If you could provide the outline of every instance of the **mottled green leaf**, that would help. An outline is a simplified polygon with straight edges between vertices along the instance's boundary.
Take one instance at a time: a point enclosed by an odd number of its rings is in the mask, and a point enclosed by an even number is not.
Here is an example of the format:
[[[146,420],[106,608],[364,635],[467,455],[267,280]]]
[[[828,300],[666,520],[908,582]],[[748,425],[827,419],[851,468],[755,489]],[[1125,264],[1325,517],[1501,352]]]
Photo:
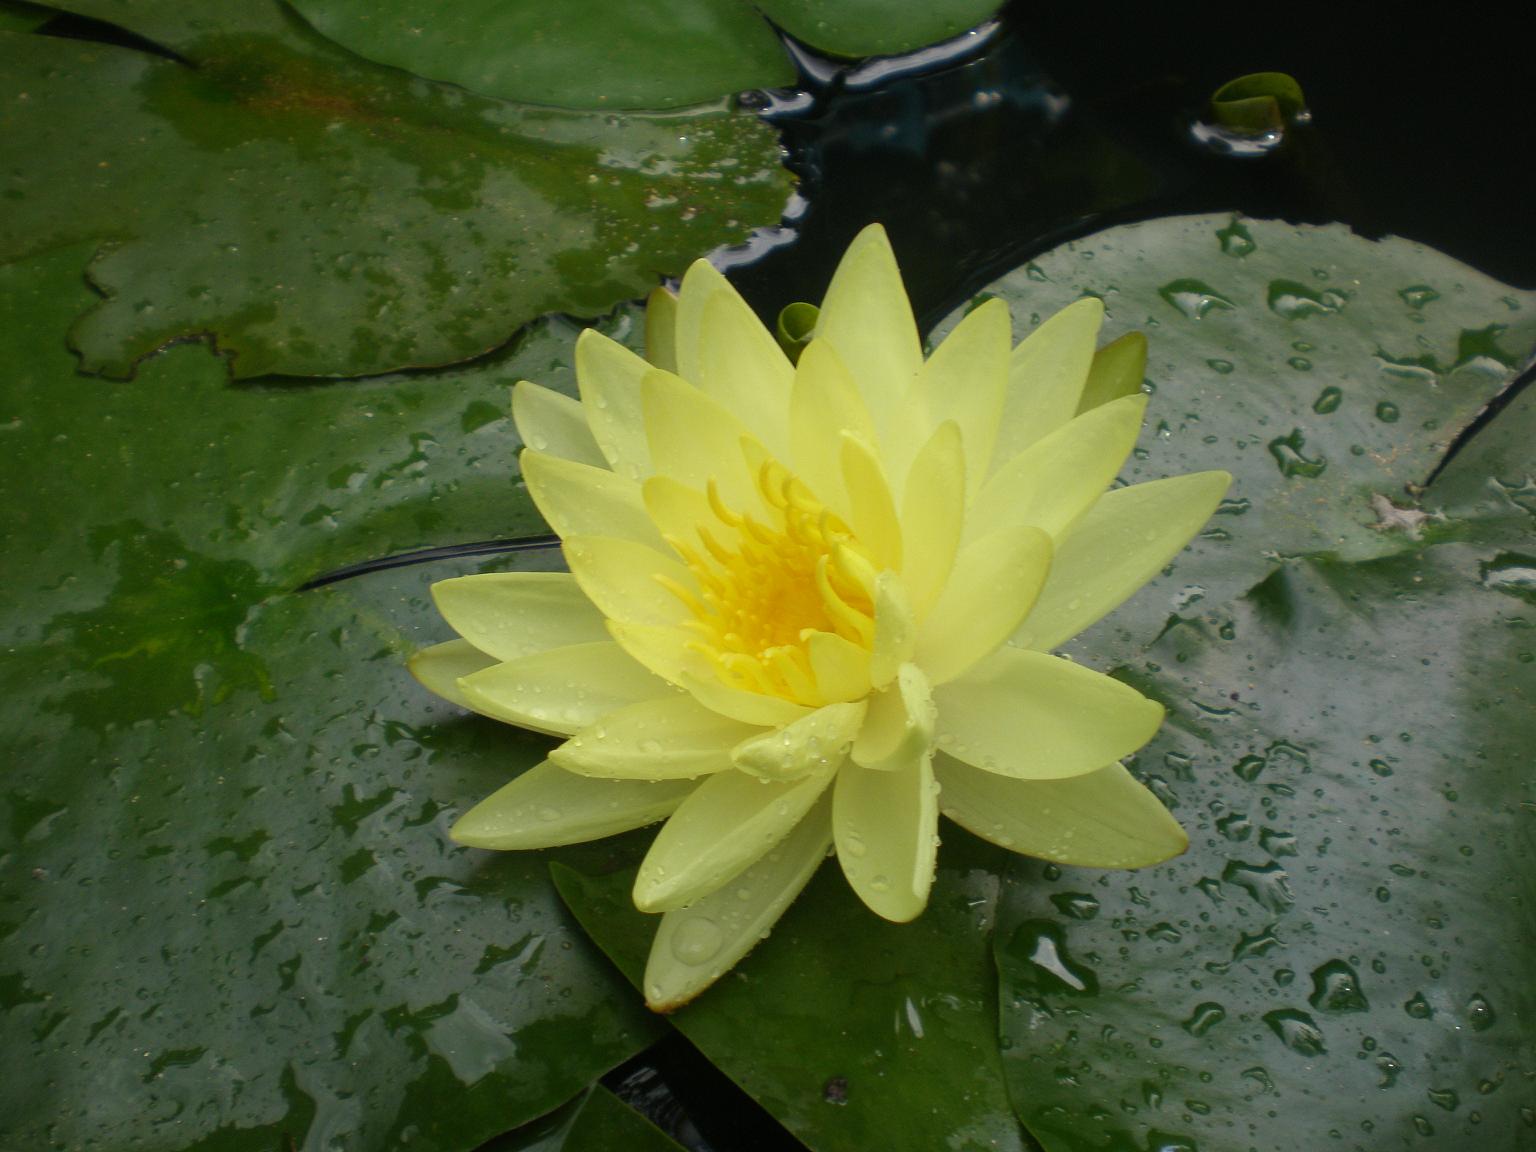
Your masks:
[[[549,311],[595,316],[681,269],[698,254],[777,219],[789,187],[772,130],[750,116],[708,110],[684,116],[601,115],[507,105],[362,61],[332,45],[268,0],[255,0],[180,28],[172,4],[123,9],[151,33],[163,23],[183,34],[168,38],[187,64],[119,47],[0,33],[0,89],[27,94],[0,111],[0,145],[10,157],[0,229],[0,260],[85,240],[105,241],[88,270],[103,298],[76,320],[70,337],[88,371],[127,377],[145,355],[174,342],[201,338],[216,346],[239,378],[269,374],[358,375],[462,360],[502,344],[522,323]],[[122,5],[98,3],[88,11],[108,17]]]
[[[326,565],[416,543],[481,537],[532,523],[509,462],[516,441],[504,417],[511,378],[548,370],[570,341],[536,329],[516,356],[459,373],[298,388],[235,387],[203,348],[180,348],[144,364],[140,380],[120,385],[77,376],[61,334],[89,291],[78,276],[82,249],[0,268],[7,466],[0,476],[0,701],[0,848],[1,1044],[9,1059],[0,1086],[0,1146],[103,1146],[153,1149],[466,1148],[553,1107],[650,1040],[654,1026],[569,924],[537,855],[489,857],[452,846],[445,832],[460,810],[542,755],[547,743],[437,704],[405,676],[404,654],[444,635],[425,585],[466,565],[403,569],[295,595],[293,585]]]
[[[983,22],[1000,8],[999,0],[931,0],[925,3],[890,4],[889,0],[755,0],[756,6],[779,27],[814,48],[833,55],[852,58],[903,53],[956,36]]]
[[[492,1141],[481,1148],[478,1152],[680,1152],[680,1146],[600,1084],[581,1097],[547,1117]]]
[[[578,108],[667,108],[709,102],[739,90],[791,85],[797,76],[779,39],[746,0],[637,0],[619,5],[607,0],[571,0],[555,5],[540,0],[460,0],[448,5],[418,0],[299,0],[294,6],[320,31],[361,56],[501,99]]]

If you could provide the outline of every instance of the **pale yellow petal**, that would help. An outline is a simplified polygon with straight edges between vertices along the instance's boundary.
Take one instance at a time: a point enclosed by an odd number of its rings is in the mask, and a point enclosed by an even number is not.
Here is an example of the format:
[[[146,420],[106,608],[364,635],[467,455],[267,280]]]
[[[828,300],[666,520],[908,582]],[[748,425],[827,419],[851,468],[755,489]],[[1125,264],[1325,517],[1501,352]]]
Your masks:
[[[513,387],[512,400],[513,419],[524,445],[535,450],[596,467],[609,468],[609,463],[593,437],[580,402],[563,394],[527,381],[520,381]]]
[[[943,590],[956,557],[965,520],[966,466],[959,427],[954,421],[944,421],[916,456],[903,496],[900,521],[902,541],[912,543],[903,547],[902,579],[916,620],[923,621]]]
[[[755,481],[746,464],[742,446],[743,440],[752,438],[746,426],[723,406],[677,376],[656,369],[646,375],[641,385],[645,433],[656,473],[705,492],[714,479],[727,506],[736,512],[753,510],[760,505]]]
[[[935,688],[934,697],[938,709],[937,736],[939,749],[976,767],[1011,777],[1034,780],[1067,778],[1093,771],[1142,747],[1156,732],[1163,717],[1163,708],[1123,683],[1062,658],[1005,646],[960,678]]]
[[[1103,302],[1091,297],[1078,300],[1046,320],[1012,352],[1008,390],[991,464],[996,471],[1028,446],[1067,422],[1077,411],[1094,354],[1097,335],[1103,319]]]
[[[470,710],[477,710],[459,689],[457,681],[461,678],[498,663],[496,658],[482,651],[466,640],[460,639],[434,645],[416,652],[409,657],[407,664],[410,673],[423,687],[458,706]]]
[[[775,727],[790,724],[810,712],[808,707],[783,698],[765,695],[729,686],[710,675],[695,675],[683,673],[676,682],[707,707],[745,723]]]
[[[646,359],[651,365],[672,372],[677,372],[676,339],[678,304],[677,296],[664,287],[657,287],[648,295],[645,317],[645,333]]]
[[[874,634],[869,666],[871,685],[877,689],[884,689],[896,676],[901,665],[910,660],[915,650],[917,626],[903,586],[893,572],[879,574],[874,587]]]
[[[460,691],[476,710],[505,722],[551,734],[572,735],[611,712],[638,701],[664,696],[674,690],[632,659],[616,643],[611,641],[558,648],[489,667],[460,678]]]
[[[663,779],[690,778],[731,768],[731,748],[762,733],[762,729],[737,722],[711,711],[686,694],[675,694],[633,704],[604,715],[600,720],[578,732],[550,754],[550,759],[565,769],[588,776],[621,779]]]
[[[783,458],[789,450],[789,402],[795,371],[776,340],[730,285],[714,294],[706,301],[699,345],[701,389],[735,415],[776,457]]]
[[[697,592],[696,581],[687,567],[673,557],[638,542],[608,537],[571,536],[562,541],[562,550],[571,572],[583,592],[606,617],[620,622],[647,625],[677,625],[689,618],[689,610],[676,591]]]
[[[905,763],[888,771],[869,770],[849,762],[838,774],[833,800],[833,832],[839,864],[854,891],[871,910],[892,922],[912,921],[925,907],[934,875],[938,842],[936,790],[928,753],[925,749]]]
[[[708,777],[683,803],[661,829],[641,865],[633,892],[635,905],[645,912],[668,911],[686,906],[724,886],[780,843],[808,812],[829,784],[834,772],[828,770],[791,781],[773,782],[733,770]]]
[[[1033,609],[1009,641],[1019,647],[1050,650],[1083,630],[1120,605],[1164,567],[1205,524],[1232,483],[1229,474],[1217,471],[1183,475],[1115,490],[1104,495],[1058,544],[1050,574]]]
[[[527,449],[519,457],[523,478],[539,512],[561,538],[579,535],[614,537],[636,541],[658,550],[666,547],[641,500],[640,484],[615,472]]]
[[[844,254],[826,294],[816,328],[816,337],[831,344],[852,374],[869,411],[874,415],[877,432],[882,431],[890,413],[903,402],[922,364],[921,345],[913,315],[889,241],[882,226],[872,224],[859,233]]]
[[[707,660],[692,647],[696,640],[695,634],[683,627],[634,625],[610,620],[607,624],[608,633],[634,659],[656,675],[674,684],[680,684],[685,676],[699,676],[708,674],[710,665]]]
[[[640,382],[652,368],[644,359],[594,329],[585,329],[577,339],[575,350],[578,384],[584,415],[593,437],[612,469],[620,475],[638,481],[652,473],[650,455],[642,423]]]
[[[1113,401],[1075,418],[1015,457],[991,477],[976,499],[967,523],[968,540],[1005,527],[1033,525],[1059,538],[1104,494],[1132,449],[1139,433],[1148,397],[1139,394]]]
[[[705,259],[697,259],[687,270],[681,283],[677,301],[674,352],[676,360],[675,372],[689,382],[698,383],[702,375],[701,341],[705,325],[705,307],[712,296],[721,291],[734,291],[722,274]]]
[[[969,496],[974,494],[988,474],[1008,386],[1011,333],[1011,322],[1007,303],[995,297],[969,312],[927,360],[919,377],[916,396],[920,398],[933,425],[953,420],[960,430],[965,460]]]
[[[974,834],[1013,851],[1073,866],[1108,868],[1138,868],[1160,863],[1185,851],[1189,841],[1183,829],[1156,797],[1119,764],[1061,780],[1019,780],[978,769],[940,753],[935,757],[934,770],[941,787],[939,805],[944,814]]]
[[[648,516],[664,537],[671,537],[692,549],[700,547],[699,528],[704,527],[718,543],[730,547],[737,543],[737,531],[718,518],[705,492],[667,476],[652,476],[642,485],[642,500]]]
[[[671,814],[697,786],[694,781],[614,781],[590,779],[568,772],[545,760],[509,783],[462,815],[449,831],[450,838],[469,847],[502,850],[534,849],[590,841],[654,823]]]
[[[830,795],[826,792],[780,844],[741,873],[731,883],[682,909],[664,914],[651,949],[643,981],[647,1006],[658,1012],[671,1012],[686,1004],[740,961],[768,932],[816,872],[832,843]]]
[[[791,463],[796,473],[826,506],[847,517],[847,500],[842,475],[842,431],[847,431],[868,444],[876,441],[873,421],[850,373],[832,346],[824,341],[814,341],[800,354],[790,400]]]
[[[847,493],[849,526],[877,569],[900,570],[902,555],[901,528],[890,486],[883,472],[879,458],[872,446],[846,430],[842,435],[841,463],[843,482]]]
[[[477,648],[499,661],[511,660],[548,649],[609,639],[603,617],[568,573],[486,573],[443,580],[432,585],[431,594],[440,613],[452,628]]]
[[[831,704],[817,709],[784,727],[756,733],[742,740],[731,750],[731,761],[744,772],[770,780],[792,780],[811,774],[834,770],[841,764],[863,721],[866,705],[860,702]]]
[[[872,694],[851,751],[854,762],[868,769],[887,771],[898,769],[931,750],[935,739],[936,709],[932,694],[932,687],[922,669],[911,663],[902,665],[894,682],[885,690]]]
[[[827,703],[860,700],[870,692],[870,651],[836,634],[827,632],[814,632],[804,641],[815,681],[822,700]]]
[[[914,656],[936,686],[956,679],[1003,644],[1030,612],[1045,583],[1051,566],[1052,546],[1050,537],[1036,527],[1004,528],[963,547],[938,602],[918,629]]]
[[[1147,340],[1144,334],[1133,330],[1104,346],[1095,353],[1078,407],[1080,413],[1121,398],[1137,394],[1142,390],[1147,359]]]

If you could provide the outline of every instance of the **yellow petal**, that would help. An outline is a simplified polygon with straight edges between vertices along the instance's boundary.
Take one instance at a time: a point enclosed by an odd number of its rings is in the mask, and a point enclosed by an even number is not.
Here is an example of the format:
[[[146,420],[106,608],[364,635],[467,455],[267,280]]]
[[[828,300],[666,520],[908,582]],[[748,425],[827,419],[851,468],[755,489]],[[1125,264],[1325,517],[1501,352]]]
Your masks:
[[[877,455],[870,444],[845,431],[842,435],[841,469],[848,502],[848,523],[877,569],[900,569],[902,554],[901,530],[891,491]]]
[[[868,694],[871,687],[870,672],[870,653],[862,647],[834,633],[814,632],[805,641],[808,657],[821,699],[828,703],[860,700]]]
[[[1058,538],[1104,494],[1132,449],[1139,433],[1148,397],[1138,394],[1109,403],[1075,418],[1015,457],[991,477],[976,499],[966,526],[970,538],[1011,526],[1034,525]]]
[[[888,771],[873,771],[849,762],[838,774],[833,800],[833,832],[840,867],[858,896],[871,910],[890,921],[905,922],[915,918],[925,907],[934,874],[937,848],[937,801],[928,751],[924,750],[905,763]]]
[[[450,838],[469,847],[502,850],[534,849],[583,842],[613,835],[659,821],[669,815],[697,785],[691,781],[612,781],[591,779],[570,773],[545,760],[509,783],[462,815],[450,830]]]
[[[969,496],[974,494],[988,474],[1009,380],[1011,324],[1007,303],[994,297],[968,313],[927,360],[919,377],[917,392],[933,425],[953,420],[959,428],[964,452]]]
[[[789,450],[789,401],[795,370],[776,341],[734,289],[728,285],[706,301],[699,345],[701,389],[735,415],[776,457],[783,458]]]
[[[914,657],[935,685],[952,681],[1003,644],[1030,612],[1049,574],[1052,554],[1051,538],[1035,527],[1004,528],[966,546],[957,557],[954,568],[938,602],[918,630]]]
[[[883,689],[895,678],[902,664],[910,660],[915,650],[917,631],[914,614],[907,600],[904,587],[894,573],[884,571],[874,580],[874,634],[869,663],[869,676],[873,688]]]
[[[1083,630],[1120,605],[1165,566],[1205,524],[1226,492],[1232,478],[1225,472],[1214,471],[1177,476],[1108,492],[1085,514],[1058,545],[1048,579],[1033,609],[1009,642],[1020,647],[1050,650]]]
[[[676,335],[678,304],[677,297],[665,287],[657,287],[648,295],[645,317],[645,332],[646,360],[655,367],[673,372],[677,372],[676,347]]]
[[[1078,407],[1079,414],[1112,401],[1141,392],[1144,379],[1147,357],[1147,338],[1140,331],[1132,331],[1104,346],[1095,353]]]
[[[689,617],[689,609],[674,589],[697,592],[696,582],[691,572],[679,561],[639,542],[608,537],[571,536],[562,541],[562,550],[571,572],[580,588],[605,616],[620,622],[647,625],[678,625]]]
[[[460,678],[459,689],[476,710],[500,720],[538,731],[569,736],[625,705],[669,694],[673,689],[625,654],[618,644],[610,641],[558,648],[489,667]]]
[[[842,762],[864,718],[865,702],[837,703],[820,708],[784,727],[754,734],[741,741],[731,752],[731,760],[741,771],[770,780],[792,780],[814,773],[835,770]]]
[[[902,578],[914,615],[919,621],[924,619],[944,588],[955,559],[965,521],[966,464],[958,425],[952,421],[941,423],[917,455],[902,499],[900,538],[916,545],[903,548]]]
[[[578,384],[584,414],[592,435],[612,469],[620,475],[638,481],[651,473],[650,454],[642,428],[640,382],[652,368],[644,359],[593,329],[585,329],[577,339],[575,350]]]
[[[844,517],[848,516],[846,493],[842,476],[842,431],[848,431],[867,444],[875,441],[873,421],[852,377],[833,347],[825,341],[814,341],[801,353],[791,393],[790,406],[791,461],[795,472],[825,505]]]
[[[512,402],[513,419],[523,443],[529,448],[596,467],[608,468],[609,464],[591,433],[583,408],[578,401],[563,394],[527,381],[520,381],[513,387]]]
[[[438,644],[416,652],[408,660],[408,669],[416,680],[430,691],[464,709],[477,710],[460,690],[457,683],[458,679],[498,663],[497,659],[480,650],[466,640],[460,639]]]
[[[1164,715],[1162,707],[1121,682],[1061,658],[1005,646],[960,678],[935,688],[938,748],[978,768],[1021,779],[1038,780],[1071,777],[1093,771],[1142,747],[1156,732]]]
[[[677,304],[674,352],[676,359],[676,373],[691,383],[698,383],[702,377],[702,361],[700,347],[705,325],[705,308],[711,296],[723,291],[734,291],[722,274],[703,258],[694,261],[687,270],[681,283]]]
[[[738,875],[732,883],[680,910],[668,912],[663,917],[651,949],[643,981],[647,1005],[656,1012],[671,1012],[686,1004],[741,960],[767,933],[812,877],[831,847],[830,796],[826,793],[778,846]]]
[[[640,484],[615,472],[527,449],[519,457],[523,478],[538,509],[552,529],[563,538],[578,535],[614,537],[637,541],[658,550],[666,547],[642,504]]]
[[[469,642],[498,661],[508,661],[552,648],[608,640],[603,617],[568,573],[486,573],[439,581],[430,588],[435,604],[449,625]]]
[[[1187,850],[1188,836],[1155,796],[1118,764],[1061,780],[1019,780],[978,769],[940,753],[934,760],[935,775],[942,787],[938,802],[944,814],[974,834],[1014,851],[1067,865],[1106,868],[1138,868],[1160,863]]]
[[[567,770],[588,776],[619,779],[664,779],[689,778],[731,768],[731,748],[763,731],[730,719],[705,708],[684,693],[639,702],[604,715],[599,721],[581,730],[550,754],[550,759]]]
[[[930,683],[922,670],[914,664],[902,664],[894,683],[885,690],[872,694],[851,751],[854,762],[865,768],[883,771],[897,770],[932,749],[935,735],[936,711]]]
[[[1103,304],[1092,297],[1080,299],[1049,318],[1015,349],[1011,357],[1008,390],[993,456],[993,470],[1001,467],[1031,444],[1067,422],[1076,413],[1094,354],[1097,334],[1103,319]]]
[[[641,865],[634,887],[634,903],[645,912],[667,911],[684,907],[720,888],[779,844],[823,794],[834,773],[828,770],[791,781],[773,782],[732,770],[709,777],[683,802],[658,834]]]
[[[698,528],[704,527],[719,544],[730,546],[737,541],[737,530],[719,520],[706,493],[667,476],[653,476],[642,485],[641,496],[647,514],[660,533],[695,548],[699,546]]]
[[[880,225],[869,225],[852,241],[842,258],[823,301],[815,335],[831,344],[852,374],[869,411],[874,415],[877,432],[882,433],[891,412],[902,404],[922,364],[921,346],[914,318],[888,238]]]
[[[727,506],[739,512],[759,507],[755,477],[748,471],[742,449],[743,440],[752,438],[745,425],[723,406],[677,376],[656,369],[646,375],[641,385],[644,426],[655,472],[704,492],[714,479]]]
[[[786,699],[750,692],[725,685],[712,676],[685,674],[679,676],[677,683],[707,707],[745,723],[776,727],[789,724],[807,714],[811,709]]]

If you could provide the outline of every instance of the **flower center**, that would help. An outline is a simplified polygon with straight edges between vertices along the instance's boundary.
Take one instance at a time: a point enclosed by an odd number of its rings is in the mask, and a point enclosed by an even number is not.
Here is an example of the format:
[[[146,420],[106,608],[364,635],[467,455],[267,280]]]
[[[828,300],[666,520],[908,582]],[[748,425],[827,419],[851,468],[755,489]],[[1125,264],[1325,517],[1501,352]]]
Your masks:
[[[846,524],[817,500],[808,487],[774,459],[767,459],[757,470],[756,485],[762,503],[760,516],[726,507],[713,480],[708,484],[708,497],[717,525],[697,524],[698,548],[669,535],[667,539],[698,581],[698,594],[669,582],[668,586],[692,611],[688,625],[698,638],[688,646],[707,657],[722,681],[730,686],[814,706],[827,701],[810,645],[817,634],[832,634],[868,651],[873,640],[873,566]]]

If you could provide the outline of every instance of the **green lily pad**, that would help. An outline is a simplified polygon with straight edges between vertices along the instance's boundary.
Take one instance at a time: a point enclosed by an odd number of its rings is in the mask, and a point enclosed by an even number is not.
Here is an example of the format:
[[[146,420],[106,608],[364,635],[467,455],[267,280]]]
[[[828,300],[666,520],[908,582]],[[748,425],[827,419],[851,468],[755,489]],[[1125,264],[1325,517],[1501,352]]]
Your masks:
[[[460,807],[543,755],[542,740],[460,717],[409,682],[402,659],[442,630],[417,567],[296,594],[293,585],[336,560],[509,530],[530,516],[511,478],[507,382],[546,368],[570,335],[532,335],[518,354],[471,371],[304,388],[235,388],[204,348],[180,348],[150,362],[132,385],[78,377],[61,335],[89,292],[78,276],[82,248],[0,268],[0,351],[8,368],[0,536],[7,576],[0,588],[4,782],[0,786],[0,937],[4,937],[0,1145],[263,1149],[309,1147],[464,1149],[555,1106],[653,1039],[655,1026],[568,921],[538,856],[486,857],[451,846],[445,832]]]
[[[478,1152],[668,1152],[681,1152],[680,1146],[600,1084],[594,1086],[588,1093],[539,1121],[489,1142]]]
[[[745,0],[645,0],[617,5],[605,0],[570,0],[557,6],[537,0],[463,0],[450,5],[414,0],[298,0],[295,7],[320,31],[361,56],[501,99],[577,108],[669,108],[709,102],[740,90],[792,85],[797,74],[777,36]]]
[[[1478,541],[1532,551],[1536,520],[1536,420],[1536,388],[1527,387],[1486,425],[1479,429],[1427,488],[1422,501],[1426,516],[1418,524],[1425,537],[1436,541],[1474,536]]]
[[[857,1152],[880,1147],[1026,1149],[1034,1147],[1008,1108],[997,1049],[995,984],[987,943],[1005,853],[950,826],[928,911],[913,925],[892,925],[867,912],[834,865],[824,866],[766,939],[720,984],[669,1019],[706,1056],[816,1152]],[[633,869],[595,876],[557,866],[555,882],[583,926],[637,986],[657,919],[636,912],[631,900]]]
[[[1084,649],[1100,661],[1133,653],[1172,616],[1228,600],[1258,583],[1286,556],[1326,552],[1344,559],[1366,559],[1412,548],[1417,534],[1393,510],[1416,510],[1411,486],[1424,484],[1456,436],[1509,381],[1536,343],[1536,293],[1514,290],[1441,254],[1401,239],[1368,241],[1339,225],[1314,227],[1222,216],[1168,218],[1118,227],[1058,248],[988,287],[1013,307],[1016,327],[1043,317],[1085,293],[1103,297],[1107,312],[1104,340],[1138,328],[1149,336],[1150,426],[1122,475],[1131,482],[1220,467],[1235,475],[1228,499],[1205,531],[1167,573],[1116,613]]]
[[[511,106],[362,61],[331,44],[269,0],[204,14],[171,43],[193,66],[115,46],[0,33],[0,88],[28,96],[9,104],[0,132],[6,154],[18,158],[7,175],[5,213],[0,218],[0,261],[85,240],[104,241],[88,270],[103,298],[77,319],[70,336],[86,371],[127,378],[144,357],[172,343],[202,339],[218,349],[237,378],[275,374],[348,376],[461,361],[503,344],[521,324],[549,311],[595,316],[682,270],[692,257],[777,220],[790,186],[772,129],[750,116],[707,110],[687,115],[617,116]],[[146,8],[139,26],[151,32],[187,7],[163,4]],[[79,7],[93,16],[137,10],[100,2]]]
[[[1175,716],[1139,759],[1140,770],[1191,831],[1192,849],[1182,860],[1129,876],[1019,864],[1010,876],[996,934],[1006,1064],[1020,1115],[1049,1151],[1199,1147],[1204,1152],[1346,1148],[1515,1146],[1536,1127],[1526,1090],[1536,1057],[1527,1021],[1536,1007],[1529,976],[1536,949],[1529,916],[1532,825],[1529,751],[1536,734],[1536,633],[1529,585],[1499,580],[1508,568],[1534,566],[1486,545],[1450,544],[1354,564],[1322,558],[1287,563],[1243,598],[1174,627],[1128,673],[1171,704]]]
[[[1002,6],[995,0],[932,0],[926,3],[893,5],[884,0],[836,0],[835,4],[820,0],[755,0],[757,7],[778,26],[817,50],[848,58],[899,54],[955,37],[988,19]]]
[[[0,31],[11,32],[30,32],[46,23],[54,15],[51,11],[36,5],[8,0],[0,0]]]

